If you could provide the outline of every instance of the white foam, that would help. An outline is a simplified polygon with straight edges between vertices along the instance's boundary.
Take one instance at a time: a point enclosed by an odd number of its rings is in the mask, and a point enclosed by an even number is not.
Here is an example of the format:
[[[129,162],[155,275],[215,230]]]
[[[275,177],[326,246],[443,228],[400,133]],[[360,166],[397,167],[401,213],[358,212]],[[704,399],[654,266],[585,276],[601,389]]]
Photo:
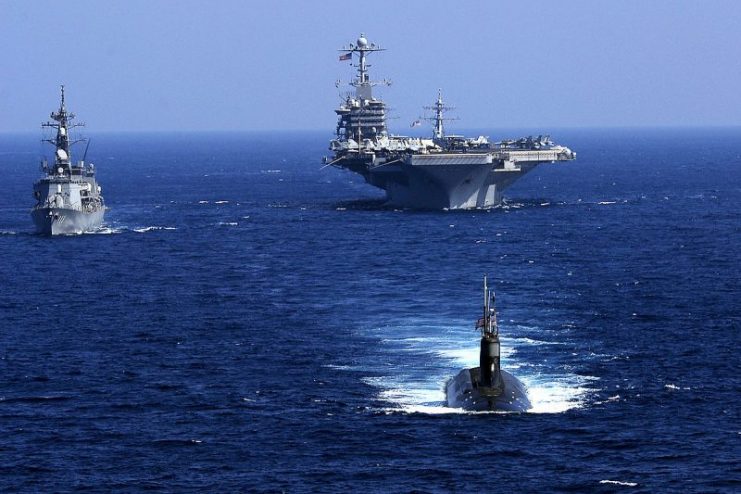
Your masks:
[[[621,397],[620,395],[613,395],[615,396],[608,397],[606,400],[593,402],[596,405],[604,404],[608,403],[620,401]]]
[[[430,405],[410,405],[395,409],[391,408],[384,409],[388,412],[396,412],[400,411],[406,413],[418,413],[430,415],[459,414],[464,414],[473,413],[460,408],[452,408],[442,405],[438,406]]]
[[[600,484],[609,484],[625,486],[634,487],[638,485],[638,484],[634,482],[630,482],[611,480],[600,480]]]
[[[329,369],[342,370],[351,370],[352,368],[351,366],[347,365],[330,364],[326,364],[322,366]]]
[[[537,340],[525,337],[520,337],[508,338],[504,337],[509,341],[513,341],[517,345],[521,344],[528,345],[562,345],[565,343],[558,341],[549,341]]]
[[[519,376],[522,382],[527,386],[529,399],[532,405],[531,413],[562,413],[566,411],[584,406],[590,389],[586,385],[589,381],[597,379],[573,375],[549,375],[531,376],[524,374]]]
[[[218,200],[220,201],[215,201],[214,204],[227,204],[231,201],[225,200]]]
[[[475,344],[463,347],[435,350],[434,353],[439,356],[452,361],[459,367],[474,367],[478,366],[479,358],[479,349]],[[501,358],[506,359],[514,355],[516,351],[512,346],[501,346]]]
[[[616,204],[617,201],[601,201],[596,204],[600,205],[607,205]]]
[[[691,390],[691,388],[689,387],[681,387],[674,384],[669,383],[664,386],[666,389],[673,390]]]
[[[123,228],[119,228],[103,226],[95,230],[89,232],[85,232],[85,234],[89,234],[106,235],[123,233],[126,230]]]
[[[221,226],[238,226],[238,222],[218,222],[218,225]]]
[[[413,368],[405,364],[392,364],[385,360],[382,365],[369,363],[368,370],[384,374],[364,379],[366,383],[378,389],[378,398],[389,404],[389,411],[416,413],[481,413],[448,408],[446,404],[445,383],[461,369],[478,366],[479,352],[476,338],[471,338],[471,330],[453,329],[469,326],[465,321],[452,321],[448,324],[419,318],[409,318],[401,324],[381,325],[373,330],[390,352],[404,353],[411,352],[431,356],[430,364],[425,364],[423,368]],[[509,370],[517,369],[516,375],[528,389],[528,396],[532,405],[531,413],[559,413],[584,406],[592,389],[588,384],[597,379],[578,375],[557,368],[548,373],[542,371],[550,368],[539,362],[531,362],[518,359],[517,346],[547,346],[563,344],[559,342],[543,341],[525,337],[509,336],[504,339],[502,348],[503,368]],[[530,333],[538,328],[524,328]],[[515,325],[514,330],[523,329]]]
[[[149,226],[147,227],[135,228],[132,230],[138,233],[144,233],[152,231],[165,230],[177,230],[177,228],[175,227],[159,226]]]

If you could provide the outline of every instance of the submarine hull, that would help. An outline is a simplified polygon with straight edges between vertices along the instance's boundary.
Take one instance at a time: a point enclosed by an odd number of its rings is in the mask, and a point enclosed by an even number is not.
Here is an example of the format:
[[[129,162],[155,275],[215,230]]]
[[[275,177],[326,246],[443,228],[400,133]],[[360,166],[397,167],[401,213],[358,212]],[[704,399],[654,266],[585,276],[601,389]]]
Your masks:
[[[453,408],[461,408],[471,411],[502,411],[523,412],[533,407],[528,398],[525,385],[507,371],[499,370],[503,383],[503,391],[497,396],[493,396],[490,388],[478,387],[480,376],[480,367],[464,369],[446,383],[446,396],[447,406]]]

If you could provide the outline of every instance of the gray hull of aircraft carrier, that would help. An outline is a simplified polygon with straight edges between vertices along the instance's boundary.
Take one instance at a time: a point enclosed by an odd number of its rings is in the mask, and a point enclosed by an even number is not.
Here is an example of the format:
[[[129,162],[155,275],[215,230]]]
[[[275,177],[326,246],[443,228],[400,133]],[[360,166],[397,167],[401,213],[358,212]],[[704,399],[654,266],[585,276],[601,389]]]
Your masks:
[[[372,157],[349,159],[343,163],[343,167],[361,174],[368,183],[386,191],[388,204],[399,207],[426,209],[464,209],[493,207],[502,201],[502,192],[518,179],[542,163],[572,159],[562,150],[548,150],[538,151],[512,150],[487,152],[411,154],[394,160]]]

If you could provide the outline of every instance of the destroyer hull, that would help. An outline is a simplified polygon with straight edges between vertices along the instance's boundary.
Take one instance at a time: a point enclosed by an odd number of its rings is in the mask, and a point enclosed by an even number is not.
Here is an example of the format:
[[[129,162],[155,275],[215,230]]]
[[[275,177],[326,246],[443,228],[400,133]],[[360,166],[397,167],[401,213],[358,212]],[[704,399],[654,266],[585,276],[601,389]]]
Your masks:
[[[480,372],[480,367],[468,369],[464,369],[446,383],[446,397],[447,405],[452,408],[461,408],[471,411],[503,411],[524,412],[532,407],[527,395],[526,387],[516,377],[504,370],[499,370],[504,383],[503,392],[498,396],[486,396],[486,389],[477,386]]]
[[[75,209],[59,208],[37,208],[32,211],[32,217],[38,234],[50,236],[79,234],[94,230],[101,226],[104,218],[104,209],[100,209],[92,212],[83,212]]]

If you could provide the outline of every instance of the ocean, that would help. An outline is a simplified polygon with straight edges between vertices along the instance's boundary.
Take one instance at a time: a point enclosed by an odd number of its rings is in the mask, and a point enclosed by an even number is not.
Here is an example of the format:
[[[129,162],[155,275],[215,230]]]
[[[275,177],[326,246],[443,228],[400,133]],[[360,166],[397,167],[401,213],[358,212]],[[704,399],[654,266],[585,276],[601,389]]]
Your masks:
[[[713,129],[562,129],[552,137],[579,153],[575,162],[541,166],[508,189],[502,207],[471,211],[410,211],[384,207],[382,193],[351,173],[320,165],[331,135],[324,133],[93,134],[88,159],[95,163],[108,209],[102,230],[74,237],[44,238],[32,234],[32,183],[40,176],[38,135],[0,135],[0,163],[5,185],[0,210],[0,490],[35,492],[101,491],[234,492],[738,492],[741,488],[741,206],[741,133],[738,128]],[[505,367],[526,384],[534,407],[529,413],[474,413],[445,407],[443,387],[448,378],[477,362],[482,277],[486,274],[496,291]],[[492,138],[519,136],[516,132],[488,131]]]

